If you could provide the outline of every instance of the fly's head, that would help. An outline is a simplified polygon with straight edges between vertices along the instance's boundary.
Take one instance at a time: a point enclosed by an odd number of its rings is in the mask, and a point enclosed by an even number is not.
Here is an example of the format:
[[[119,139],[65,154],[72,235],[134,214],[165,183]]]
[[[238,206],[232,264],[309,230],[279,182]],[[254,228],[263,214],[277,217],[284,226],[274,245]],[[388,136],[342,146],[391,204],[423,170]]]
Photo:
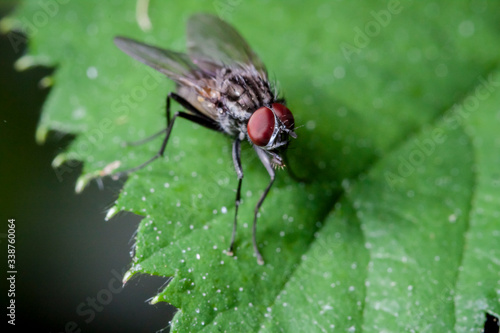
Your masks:
[[[283,167],[284,163],[280,155],[287,147],[291,138],[296,138],[297,136],[294,131],[294,118],[290,110],[284,105],[280,103],[274,103],[267,107],[261,107],[254,112],[249,119],[247,126],[248,135],[252,143],[264,150],[272,156],[272,164],[276,167]]]

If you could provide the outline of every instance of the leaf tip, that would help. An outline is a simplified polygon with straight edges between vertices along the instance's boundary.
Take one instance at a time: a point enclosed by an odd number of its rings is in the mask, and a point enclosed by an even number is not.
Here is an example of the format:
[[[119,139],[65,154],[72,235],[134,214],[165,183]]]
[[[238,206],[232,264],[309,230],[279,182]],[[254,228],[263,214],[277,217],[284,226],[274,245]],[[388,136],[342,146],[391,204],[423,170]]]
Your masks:
[[[20,71],[24,71],[35,66],[36,64],[34,56],[26,55],[21,57],[14,63],[14,66],[15,70]]]
[[[86,175],[81,175],[78,179],[76,183],[75,190],[76,193],[80,194],[83,190],[88,184],[92,178],[88,174]]]
[[[45,76],[40,80],[38,86],[40,87],[38,88],[44,89],[52,87],[54,83],[52,76]]]
[[[110,209],[109,209],[105,217],[105,221],[108,221],[118,213],[119,211],[116,206],[114,206]]]
[[[5,34],[6,34],[13,30],[15,26],[15,20],[11,17],[6,17],[0,20],[0,33]]]
[[[159,296],[161,295],[157,295],[155,296],[151,299],[150,304],[153,305],[158,303],[162,301],[162,297]]]
[[[125,285],[137,272],[137,270],[133,267],[125,273],[123,277],[122,282]]]
[[[48,57],[39,55],[37,56],[29,55],[25,55],[16,60],[15,64],[14,62],[14,66],[15,70],[20,71],[24,71],[32,68],[38,66],[52,66],[54,65],[50,60]]]
[[[63,153],[60,153],[54,158],[51,164],[51,165],[53,168],[57,168],[59,167],[67,161],[67,154]]]
[[[48,127],[42,125],[37,128],[35,135],[35,139],[37,143],[41,145],[45,143],[46,140],[48,135],[49,129]]]

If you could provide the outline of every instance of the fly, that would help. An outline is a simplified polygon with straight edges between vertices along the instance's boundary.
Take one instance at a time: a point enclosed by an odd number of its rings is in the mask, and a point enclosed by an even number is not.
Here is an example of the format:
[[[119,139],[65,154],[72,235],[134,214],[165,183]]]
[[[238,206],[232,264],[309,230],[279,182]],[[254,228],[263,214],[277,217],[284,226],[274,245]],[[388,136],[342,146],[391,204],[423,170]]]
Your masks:
[[[283,154],[287,148],[291,138],[297,137],[294,131],[294,117],[286,105],[284,99],[278,97],[274,87],[270,84],[265,66],[243,38],[232,26],[215,16],[206,14],[197,14],[190,17],[187,22],[187,54],[162,49],[123,37],[116,37],[114,41],[117,47],[130,56],[164,74],[176,83],[176,91],[168,94],[166,102],[167,127],[152,137],[163,134],[165,135],[161,148],[154,157],[135,168],[125,171],[129,173],[139,170],[163,155],[176,119],[183,118],[215,131],[223,133],[233,138],[232,157],[238,180],[235,203],[235,212],[231,242],[227,253],[233,256],[236,233],[238,208],[240,204],[243,173],[240,157],[241,141],[249,141],[269,174],[270,180],[255,207],[253,223],[253,246],[257,261],[261,266],[264,262],[258,248],[256,238],[256,226],[258,213],[275,179],[275,167],[284,167]],[[171,99],[180,104],[186,110],[170,114]]]

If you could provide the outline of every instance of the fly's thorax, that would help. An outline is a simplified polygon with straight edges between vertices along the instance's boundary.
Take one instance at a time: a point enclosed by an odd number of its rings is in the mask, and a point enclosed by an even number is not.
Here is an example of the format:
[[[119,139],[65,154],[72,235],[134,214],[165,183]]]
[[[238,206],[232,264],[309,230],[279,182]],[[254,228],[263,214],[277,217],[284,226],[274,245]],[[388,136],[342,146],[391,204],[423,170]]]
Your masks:
[[[247,136],[247,124],[253,112],[261,106],[269,103],[274,100],[274,96],[270,88],[269,84],[253,66],[243,66],[227,67],[221,68],[216,74],[214,80],[217,86],[216,90],[220,93],[220,97],[216,101],[212,100],[218,109],[218,121],[223,131],[232,136]]]
[[[261,76],[253,66],[239,66],[237,67],[224,68],[217,74],[217,82],[220,84],[219,89],[223,102],[228,105],[228,111],[233,113],[244,112],[251,113],[263,105],[269,105],[275,98],[268,81]],[[236,115],[234,116],[242,118],[241,116]]]

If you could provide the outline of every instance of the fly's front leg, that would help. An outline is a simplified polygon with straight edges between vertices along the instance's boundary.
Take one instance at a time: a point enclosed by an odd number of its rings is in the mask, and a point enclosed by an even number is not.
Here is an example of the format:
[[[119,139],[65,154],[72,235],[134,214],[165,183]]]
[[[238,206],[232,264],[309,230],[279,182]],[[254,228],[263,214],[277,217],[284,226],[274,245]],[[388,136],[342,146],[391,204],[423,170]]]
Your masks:
[[[254,211],[253,232],[252,238],[254,250],[259,265],[263,265],[264,261],[258,249],[256,238],[256,230],[257,218],[259,210],[275,180],[275,171],[271,164],[270,156],[266,152],[260,148],[254,146],[258,156],[264,166],[268,172],[270,177],[270,181],[260,198],[256,206]]]
[[[241,196],[241,188],[243,176],[243,172],[241,164],[241,157],[240,159],[241,151],[241,147],[239,138],[236,138],[233,144],[232,154],[234,166],[237,174],[238,180],[238,185],[236,193],[235,206],[235,214],[233,224],[233,228],[230,246],[227,254],[231,256],[233,255],[235,238],[236,237],[237,221],[237,217],[238,209],[240,204]]]

